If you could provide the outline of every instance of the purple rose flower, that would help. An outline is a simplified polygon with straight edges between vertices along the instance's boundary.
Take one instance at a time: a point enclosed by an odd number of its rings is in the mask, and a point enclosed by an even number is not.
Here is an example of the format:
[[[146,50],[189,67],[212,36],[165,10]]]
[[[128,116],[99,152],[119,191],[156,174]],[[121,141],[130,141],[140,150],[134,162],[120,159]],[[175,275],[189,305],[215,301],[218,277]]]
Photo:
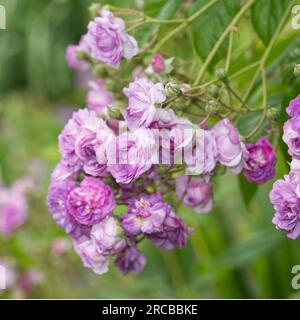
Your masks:
[[[143,127],[149,127],[154,119],[156,111],[155,104],[161,104],[166,98],[165,96],[163,84],[159,83],[155,84],[144,78],[140,79],[136,79],[133,83],[130,83],[129,87],[124,89],[124,93],[128,98],[128,106],[125,111],[125,115],[124,116],[127,122],[128,128],[133,129]]]
[[[120,254],[117,257],[115,261],[115,265],[119,268],[123,275],[127,275],[130,272],[137,273],[141,272],[144,268],[146,264],[146,259],[137,248],[135,245],[130,245]]]
[[[11,234],[16,229],[22,225],[23,225],[27,217],[27,210],[26,191],[32,187],[29,183],[28,178],[22,178],[9,188],[6,188],[0,185],[0,234],[7,235]]]
[[[228,119],[223,119],[218,122],[211,130],[215,138],[217,146],[218,154],[218,161],[222,164],[228,167],[233,172],[237,174],[241,172],[243,168],[244,163],[244,159],[247,155],[247,151],[244,145],[240,140],[238,132]]]
[[[107,115],[107,108],[112,102],[113,104],[114,99],[112,95],[106,88],[103,80],[100,79],[97,79],[89,81],[88,86],[89,84],[89,91],[87,97],[87,105],[90,110],[93,110],[98,113],[105,114]]]
[[[206,174],[211,172],[215,168],[217,160],[217,148],[215,139],[212,133],[208,130],[197,129],[195,132],[196,141],[195,146],[191,149],[185,149],[185,155],[184,159],[187,166],[189,172],[195,174]]]
[[[290,101],[288,106],[286,110],[289,116],[291,117],[295,117],[300,115],[300,95],[297,96],[297,97]]]
[[[191,177],[186,175],[182,175],[176,178],[176,193],[179,199],[182,199],[184,205],[193,208],[196,212],[201,213],[206,213],[211,211],[213,206],[212,192],[212,188],[209,176],[197,177]]]
[[[85,40],[89,48],[91,57],[104,63],[109,66],[118,68],[122,58],[130,59],[139,52],[136,40],[125,32],[125,24],[123,20],[115,17],[112,13],[106,10],[101,10],[100,12],[101,16],[96,18],[88,24],[88,31],[85,37]]]
[[[107,168],[111,174],[115,179],[117,183],[125,184],[129,183],[138,178],[144,173],[150,169],[152,165],[152,161],[155,145],[155,140],[151,131],[146,129],[139,129],[132,132],[126,132],[115,138],[115,140],[108,146],[107,153],[108,164]]]
[[[276,225],[277,229],[283,230],[286,233],[288,237],[292,239],[296,239],[300,234],[300,183],[299,172],[296,174],[292,172],[288,175],[285,176],[284,180],[280,179],[275,182],[272,189],[270,193],[270,200],[275,210],[275,214],[272,221]]]
[[[116,218],[112,217],[113,216],[108,216],[107,218],[94,225],[91,230],[91,238],[96,244],[99,251],[105,254],[114,254],[118,253],[124,249],[126,245],[126,242],[123,236],[121,228]]]
[[[74,181],[70,179],[67,179],[59,181],[53,180],[49,187],[47,198],[47,204],[49,211],[50,211],[55,222],[69,234],[76,238],[80,237],[83,234],[87,233],[88,231],[85,226],[81,226],[74,218],[74,217],[69,214],[67,206],[67,199],[71,191],[75,189],[76,185]]]
[[[165,219],[162,227],[162,231],[153,234],[147,235],[147,238],[151,240],[154,244],[166,250],[170,250],[174,248],[174,246],[178,246],[180,248],[186,246],[189,234],[194,230],[187,227],[184,223],[181,218],[172,211],[169,211]]]
[[[284,133],[283,136],[283,140],[288,146],[288,152],[291,156],[296,158],[300,158],[300,115],[295,117],[294,117],[287,121],[284,125],[283,129]]]
[[[67,47],[66,54],[66,59],[69,66],[71,68],[78,71],[85,71],[89,69],[88,63],[84,61],[77,58],[77,52],[80,51],[80,46],[76,45],[70,45]]]
[[[254,144],[247,144],[246,147],[249,153],[245,161],[245,166],[243,172],[248,181],[253,182],[257,182],[258,184],[262,184],[269,180],[273,178],[275,174],[275,167],[276,157],[275,152],[272,147],[272,146],[266,137],[262,137]]]
[[[82,261],[84,266],[93,270],[95,273],[100,275],[106,273],[108,270],[109,261],[109,257],[104,255],[100,252],[98,250],[96,245],[94,241],[87,237],[84,236],[80,238],[73,241],[74,247],[75,250],[80,257]]]
[[[116,205],[113,191],[110,186],[104,183],[101,179],[92,177],[85,177],[80,184],[80,186],[73,189],[69,194],[67,200],[67,207],[69,214],[75,218],[75,220],[84,225],[90,226],[104,219],[111,214],[114,209]]]
[[[75,173],[82,169],[89,175],[98,176],[102,176],[107,174],[106,169],[106,164],[107,160],[106,155],[106,148],[114,136],[113,132],[102,119],[99,119],[94,111],[90,111],[83,109],[73,114],[73,115],[63,130],[59,137],[59,146],[62,157],[62,164],[69,168],[69,171]]]
[[[122,225],[126,235],[129,236],[135,236],[141,233],[150,234],[162,231],[162,226],[167,214],[171,211],[171,207],[168,203],[164,202],[160,193],[155,193],[150,195],[142,194],[134,198],[132,198],[127,200],[128,208],[128,213],[122,216]]]

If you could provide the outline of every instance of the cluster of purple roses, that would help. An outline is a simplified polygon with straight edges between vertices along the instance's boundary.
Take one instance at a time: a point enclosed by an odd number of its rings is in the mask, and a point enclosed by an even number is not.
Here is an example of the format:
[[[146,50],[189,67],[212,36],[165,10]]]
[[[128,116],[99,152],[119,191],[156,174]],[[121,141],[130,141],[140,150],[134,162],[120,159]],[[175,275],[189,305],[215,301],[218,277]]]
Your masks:
[[[300,94],[295,99],[291,100],[287,108],[287,112],[290,118],[284,125],[283,130],[284,131],[283,140],[288,146],[288,152],[292,158],[290,165],[290,173],[284,176],[284,179],[276,180],[270,193],[270,200],[274,207],[275,211],[273,222],[277,228],[283,230],[289,238],[296,239],[300,234]]]
[[[162,197],[170,192],[176,193],[178,203],[191,207],[199,213],[212,211],[213,201],[211,179],[218,163],[229,168],[235,174],[243,173],[249,181],[261,184],[274,177],[275,154],[267,138],[263,137],[254,144],[244,144],[237,131],[229,119],[225,118],[216,123],[211,129],[192,123],[189,119],[180,117],[172,109],[163,107],[167,97],[165,83],[151,81],[146,75],[163,73],[166,67],[165,59],[157,52],[146,70],[134,74],[134,80],[122,91],[128,99],[127,107],[123,111],[121,120],[110,116],[109,108],[114,99],[113,95],[106,90],[103,80],[95,79],[90,82],[90,90],[87,97],[88,108],[75,112],[59,136],[59,145],[61,160],[52,174],[47,201],[54,219],[73,239],[74,245],[85,266],[100,274],[107,272],[110,257],[114,256],[116,265],[124,273],[141,271],[147,261],[138,249],[138,243],[145,238],[154,244],[167,250],[177,247],[184,247],[191,231]],[[78,53],[83,53],[94,61],[101,62],[111,67],[118,68],[122,57],[129,59],[138,53],[137,43],[134,38],[126,34],[123,20],[114,17],[112,13],[102,9],[99,16],[89,23],[87,35],[83,36],[78,46],[68,46],[66,58],[70,66],[77,70],[85,70],[90,67],[86,61],[78,59]],[[118,216],[114,211],[119,203],[127,206],[127,213]],[[185,91],[189,86],[184,83],[180,88],[181,92]]]

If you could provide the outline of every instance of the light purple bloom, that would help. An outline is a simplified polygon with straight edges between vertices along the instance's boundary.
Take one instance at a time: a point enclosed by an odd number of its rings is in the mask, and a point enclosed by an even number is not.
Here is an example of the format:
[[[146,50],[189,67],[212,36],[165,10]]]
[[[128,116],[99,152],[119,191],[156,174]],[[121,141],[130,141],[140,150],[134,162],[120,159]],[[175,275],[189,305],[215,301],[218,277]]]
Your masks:
[[[290,117],[295,117],[300,115],[300,95],[298,95],[298,96],[290,101],[288,106],[286,110],[287,112]]]
[[[167,214],[171,211],[171,207],[168,203],[164,202],[160,193],[149,194],[151,195],[143,194],[136,197],[127,200],[128,208],[128,213],[122,216],[122,225],[126,235],[129,236],[135,236],[141,233],[150,234],[158,232],[162,232],[162,226]]]
[[[195,177],[184,175],[182,175],[176,178],[176,193],[179,199],[182,199],[184,205],[193,208],[196,212],[201,213],[206,213],[211,211],[213,206],[212,188],[209,176]]]
[[[67,199],[70,192],[76,188],[76,185],[74,181],[70,179],[60,180],[61,181],[53,180],[50,184],[47,197],[47,204],[49,211],[50,211],[55,222],[69,234],[77,238],[83,234],[87,233],[88,231],[86,227],[82,226],[69,214],[67,206]]]
[[[231,123],[229,119],[223,119],[218,122],[211,130],[215,138],[217,146],[218,154],[218,161],[222,164],[226,166],[233,172],[237,174],[241,172],[243,168],[244,164],[244,159],[247,155],[247,151],[244,145],[240,140],[239,135],[237,130]]]
[[[87,237],[84,236],[80,238],[73,241],[74,247],[75,250],[80,257],[82,261],[84,266],[93,270],[95,273],[100,275],[107,272],[108,270],[109,261],[109,257],[104,255],[100,252],[98,250],[96,245],[94,241]]]
[[[98,118],[94,111],[88,111],[87,109],[83,109],[73,114],[73,115],[63,130],[59,137],[59,146],[62,157],[62,163],[64,166],[69,168],[69,172],[75,173],[82,169],[88,174],[95,176],[99,176],[106,175],[106,164],[107,160],[106,155],[106,148],[114,136],[113,132],[102,119]]]
[[[275,152],[272,147],[272,146],[266,137],[262,137],[254,144],[247,144],[246,147],[248,151],[248,155],[245,160],[245,164],[243,172],[248,181],[252,182],[256,182],[262,184],[269,180],[273,178],[275,174],[275,167],[276,157]]]
[[[141,272],[144,268],[146,264],[146,259],[137,248],[135,245],[130,245],[120,254],[117,257],[115,261],[115,265],[119,268],[123,275],[127,275],[130,272],[137,273]]]
[[[153,155],[155,146],[155,140],[151,131],[146,129],[139,129],[132,132],[126,132],[117,137],[110,144],[107,149],[108,169],[111,174],[115,179],[117,183],[125,184],[134,181],[151,168]]]
[[[191,150],[185,148],[185,155],[184,159],[188,169],[189,173],[198,174],[207,174],[211,172],[215,168],[218,157],[217,147],[215,139],[213,135],[210,131],[206,130],[199,129],[195,130],[195,136],[196,140],[195,145]]]
[[[164,84],[158,83],[155,84],[145,78],[140,79],[136,79],[133,83],[130,83],[129,87],[124,89],[124,93],[128,98],[128,106],[125,111],[125,115],[124,116],[130,129],[134,129],[142,127],[149,127],[154,119],[156,111],[156,104],[161,104],[166,98],[163,85]]]
[[[130,59],[139,52],[136,40],[125,32],[125,23],[121,18],[117,18],[109,11],[105,10],[101,10],[100,13],[101,16],[96,18],[88,24],[88,31],[85,37],[85,41],[89,48],[91,57],[104,63],[109,66],[118,68],[122,58]]]
[[[89,69],[89,67],[86,61],[78,59],[77,56],[77,52],[80,51],[80,46],[76,45],[70,45],[67,47],[66,54],[66,59],[69,66],[71,68],[78,71],[85,71]]]
[[[90,110],[93,110],[98,113],[105,114],[107,115],[107,108],[112,102],[113,104],[114,99],[112,95],[106,88],[103,80],[100,79],[97,79],[89,81],[88,86],[89,84],[89,91],[87,97],[87,105]]]
[[[32,188],[32,182],[27,178],[23,178],[14,183],[9,189],[0,185],[0,234],[9,235],[24,223],[27,217],[27,208],[26,191]]]
[[[126,244],[125,238],[122,233],[122,229],[119,224],[117,219],[109,215],[107,218],[94,225],[91,230],[91,238],[95,243],[97,245],[97,249],[101,252],[105,254],[115,254],[119,252],[125,248]]]
[[[113,191],[110,186],[104,183],[101,179],[92,177],[85,177],[81,182],[79,187],[74,188],[69,194],[67,200],[67,208],[70,215],[75,218],[75,220],[84,225],[91,226],[96,223],[104,219],[108,216],[111,215],[116,205]]]
[[[187,227],[184,223],[181,218],[172,211],[169,211],[164,221],[161,232],[154,233],[146,236],[151,240],[154,244],[166,250],[170,250],[174,248],[174,246],[178,246],[180,248],[186,246],[189,234],[194,230]]]
[[[288,146],[288,152],[291,156],[296,158],[300,158],[300,115],[297,116],[292,118],[285,123],[283,129],[284,132],[283,136],[283,140]]]
[[[286,233],[288,237],[292,239],[296,239],[300,234],[300,184],[299,173],[296,174],[293,172],[283,178],[284,180],[280,179],[275,182],[272,189],[270,193],[270,200],[275,210],[275,214],[272,221],[276,225],[277,229],[283,230]]]

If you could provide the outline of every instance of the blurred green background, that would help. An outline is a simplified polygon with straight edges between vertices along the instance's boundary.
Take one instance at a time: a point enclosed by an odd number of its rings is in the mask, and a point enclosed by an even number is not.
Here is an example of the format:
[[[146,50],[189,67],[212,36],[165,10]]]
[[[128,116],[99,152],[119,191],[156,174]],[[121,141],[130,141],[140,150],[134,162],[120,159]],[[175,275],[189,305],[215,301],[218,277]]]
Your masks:
[[[53,240],[66,236],[55,224],[45,205],[45,199],[51,171],[59,159],[57,137],[72,110],[85,106],[85,94],[74,87],[74,74],[68,67],[65,60],[65,48],[70,43],[76,43],[85,31],[89,19],[88,6],[94,1],[88,0],[1,0],[0,4],[5,6],[7,14],[7,30],[0,30],[0,164],[3,183],[9,185],[21,176],[32,175],[38,180],[38,188],[29,199],[29,217],[25,225],[8,238],[0,237],[0,258],[10,258],[18,270],[25,271],[34,268],[43,272],[43,280],[31,293],[31,298],[291,298],[300,297],[300,293],[291,288],[291,267],[300,263],[300,240],[289,240],[271,224],[273,209],[267,197],[273,182],[260,187],[251,203],[246,206],[243,199],[238,178],[229,173],[214,180],[215,206],[213,212],[207,215],[199,215],[184,207],[178,210],[188,224],[194,226],[196,231],[191,237],[187,249],[165,252],[146,242],[141,246],[148,260],[145,270],[140,275],[123,277],[112,264],[109,273],[99,277],[84,267],[72,249],[60,256],[53,255],[51,248]],[[270,78],[268,85],[269,104],[283,110],[289,100],[299,93],[299,81],[292,76],[293,63],[300,61],[300,40],[297,33],[287,28],[274,48],[268,67]],[[233,60],[232,69],[237,70],[248,63],[247,59],[260,55],[264,46],[253,34],[250,24],[247,20],[240,27],[245,45],[238,47],[237,58]],[[286,148],[280,143],[277,153],[277,179],[288,171]],[[142,10],[155,17],[167,1],[152,0],[147,2]],[[144,1],[128,1],[105,1],[119,6],[140,7]],[[253,74],[249,73],[238,79],[235,84],[236,88],[242,90]],[[167,50],[182,58],[185,48],[173,48],[168,46]],[[13,297],[12,292],[3,292],[0,298]],[[252,100],[255,105],[258,98],[253,94]]]

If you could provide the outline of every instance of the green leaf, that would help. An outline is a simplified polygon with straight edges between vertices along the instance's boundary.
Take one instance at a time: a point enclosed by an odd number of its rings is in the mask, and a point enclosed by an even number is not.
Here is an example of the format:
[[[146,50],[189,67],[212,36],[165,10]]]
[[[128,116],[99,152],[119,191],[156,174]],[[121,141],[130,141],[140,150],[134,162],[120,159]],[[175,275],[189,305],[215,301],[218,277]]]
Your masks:
[[[184,1],[182,0],[170,0],[168,1],[147,1],[147,3],[145,7],[145,11],[148,15],[152,16],[155,15],[155,18],[160,19],[168,19],[172,17],[176,12]],[[158,30],[159,26],[157,24],[153,24],[144,28],[140,29],[139,33],[136,37],[140,38],[139,43],[140,47],[148,43],[151,38],[152,35]],[[142,34],[142,37],[139,37],[139,34]]]
[[[223,0],[218,2],[207,10],[207,11],[196,19],[192,24],[192,30],[193,38],[195,49],[198,55],[204,60],[205,60],[225,29],[238,12],[240,8],[240,0]],[[211,67],[218,61],[226,55],[228,44],[228,39],[226,39],[221,46],[211,64]],[[208,2],[205,0],[198,0],[195,4],[191,6],[189,14],[192,15]]]
[[[258,189],[258,185],[255,183],[249,183],[246,179],[241,173],[239,176],[239,182],[242,195],[246,207],[249,207],[249,203],[250,204]]]
[[[291,1],[292,0],[258,0],[253,6],[251,10],[251,14],[252,22],[254,28],[259,37],[266,46],[270,41],[283,16],[286,9]]]

